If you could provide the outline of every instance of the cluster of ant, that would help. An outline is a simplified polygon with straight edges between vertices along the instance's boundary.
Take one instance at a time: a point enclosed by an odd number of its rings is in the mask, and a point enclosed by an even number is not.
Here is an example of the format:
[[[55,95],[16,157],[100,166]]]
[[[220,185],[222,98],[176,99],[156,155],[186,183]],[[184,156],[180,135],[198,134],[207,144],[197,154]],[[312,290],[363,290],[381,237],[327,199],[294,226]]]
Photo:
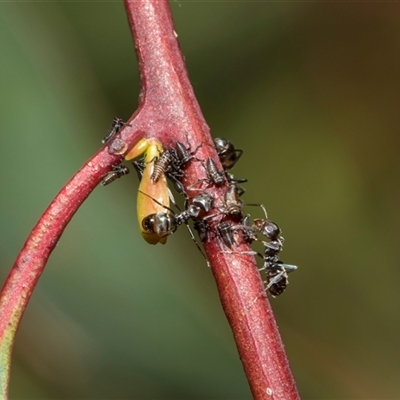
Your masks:
[[[288,283],[288,273],[296,270],[297,266],[283,263],[279,258],[279,254],[282,250],[284,239],[277,224],[268,219],[265,207],[261,204],[243,204],[241,197],[245,191],[239,184],[247,181],[247,179],[238,179],[228,172],[242,156],[243,152],[226,139],[215,138],[214,145],[223,169],[221,172],[212,158],[208,158],[205,162],[197,158],[196,154],[202,144],[192,151],[191,147],[179,142],[165,150],[162,149],[161,143],[154,139],[143,139],[125,159],[136,158],[138,154],[146,154],[133,162],[141,183],[138,193],[139,222],[143,237],[150,243],[165,243],[168,236],[175,232],[180,225],[186,225],[192,240],[206,259],[189,225],[189,221],[193,221],[193,228],[197,231],[200,241],[204,243],[212,236],[218,237],[231,252],[233,247],[238,244],[236,239],[239,234],[243,241],[249,244],[256,242],[263,244],[263,254],[255,251],[248,252],[260,256],[263,260],[263,266],[259,271],[265,271],[266,289],[274,298],[284,292]],[[189,197],[181,181],[186,177],[185,169],[193,161],[202,163],[207,177],[199,180],[200,188],[191,188],[202,192],[194,197]],[[119,164],[103,178],[102,185],[107,185],[130,172],[126,166]],[[172,182],[177,192],[185,198],[184,211],[180,210],[166,184],[166,177]],[[221,206],[214,206],[215,197],[205,190],[212,186],[219,188],[227,186]],[[244,213],[244,206],[258,206],[262,208],[266,218],[257,218],[251,223],[250,215]],[[118,117],[114,119],[109,131],[102,141],[106,143],[117,134],[124,124]],[[153,195],[144,191],[143,187],[150,188],[156,187],[157,184],[163,189],[157,189],[157,194],[166,192],[165,196]],[[140,197],[145,204],[152,203],[154,207],[150,210],[139,205]],[[174,212],[169,206],[169,199],[180,212]],[[264,239],[259,239],[260,234]]]

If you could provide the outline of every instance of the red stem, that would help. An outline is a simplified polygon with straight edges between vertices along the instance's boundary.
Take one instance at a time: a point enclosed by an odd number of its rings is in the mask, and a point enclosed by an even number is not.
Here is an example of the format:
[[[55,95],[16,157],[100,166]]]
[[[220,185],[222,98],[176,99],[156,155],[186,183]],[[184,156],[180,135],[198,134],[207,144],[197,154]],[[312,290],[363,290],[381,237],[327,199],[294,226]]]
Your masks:
[[[211,137],[190,83],[176,37],[167,0],[125,0],[125,5],[138,57],[141,83],[140,106],[121,133],[121,139],[131,148],[142,136],[157,138],[166,147],[178,141],[185,143],[187,139],[193,149],[202,144],[195,156],[204,160],[211,156],[221,168]],[[250,250],[243,244],[233,253],[223,253],[226,248],[216,236],[204,244],[217,284],[222,304],[232,329],[240,355],[254,398],[259,399],[281,399],[290,400],[299,398],[272,311],[263,290],[263,285],[253,256],[237,253]],[[113,165],[119,163],[121,156],[110,154],[106,146],[86,164],[82,168],[60,192],[47,209],[33,230],[18,257],[2,290],[0,301],[0,349],[6,347],[7,369],[9,365],[12,345],[16,330],[34,288],[52,251],[69,221],[82,203]],[[184,183],[189,194],[198,192],[193,189],[199,180],[206,177],[203,164],[199,162],[192,162],[187,170],[187,177]],[[208,188],[215,197],[217,205],[222,204],[225,188]]]

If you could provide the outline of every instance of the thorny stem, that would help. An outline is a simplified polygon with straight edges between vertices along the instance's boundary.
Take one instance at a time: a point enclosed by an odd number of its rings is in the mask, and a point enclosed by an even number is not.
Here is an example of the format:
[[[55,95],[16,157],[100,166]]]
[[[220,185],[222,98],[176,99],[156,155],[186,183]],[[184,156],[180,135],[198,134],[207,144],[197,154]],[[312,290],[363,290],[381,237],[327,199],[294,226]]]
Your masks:
[[[189,142],[193,149],[202,144],[195,156],[204,160],[211,156],[221,169],[209,131],[191,87],[177,40],[167,0],[125,0],[125,5],[138,57],[141,80],[140,104],[138,110],[134,113],[121,133],[119,139],[126,143],[129,150],[141,137],[156,137],[166,147],[178,141]],[[225,253],[219,238],[210,238],[205,247],[217,284],[222,304],[232,329],[240,355],[254,398],[259,399],[290,400],[299,398],[270,305],[263,291],[263,285],[253,256],[237,253],[242,249],[249,250],[242,244],[235,253]],[[111,168],[120,162],[120,156],[112,153],[109,146],[105,146],[92,159],[87,162],[59,193],[42,216],[26,241],[3,287],[0,298],[0,398],[7,398],[11,352],[16,331],[34,288],[52,251],[66,226],[81,204]],[[197,194],[195,188],[199,180],[206,177],[203,164],[199,162],[192,162],[187,170],[187,176],[184,183],[189,194]],[[217,205],[222,204],[225,187],[208,189],[215,197]]]

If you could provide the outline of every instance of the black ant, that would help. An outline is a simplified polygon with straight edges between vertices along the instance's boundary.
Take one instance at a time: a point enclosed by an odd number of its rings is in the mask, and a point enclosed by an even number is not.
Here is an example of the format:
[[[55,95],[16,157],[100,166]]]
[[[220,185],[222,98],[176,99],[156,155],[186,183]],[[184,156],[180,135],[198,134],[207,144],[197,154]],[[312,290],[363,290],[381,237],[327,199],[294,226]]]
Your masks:
[[[264,247],[264,253],[263,255],[257,252],[252,252],[259,256],[264,260],[264,264],[261,270],[266,270],[266,288],[274,298],[279,295],[286,289],[288,282],[288,278],[287,274],[297,269],[298,266],[286,264],[279,260],[279,254],[283,247],[284,238],[281,235],[281,230],[277,224],[269,220],[264,206],[261,204],[260,206],[263,210],[265,215],[265,219],[254,219],[252,227],[249,223],[249,216],[244,217],[244,224],[242,228],[245,240],[250,243],[256,240],[260,241]],[[269,241],[258,240],[256,233],[259,232],[266,237]]]
[[[110,127],[107,133],[102,140],[103,145],[104,144],[111,140],[121,129],[126,124],[122,119],[118,117],[114,117]]]
[[[264,246],[264,255],[257,253],[264,260],[264,264],[261,270],[265,270],[266,276],[266,289],[270,292],[273,297],[275,297],[283,293],[287,286],[288,282],[288,273],[296,270],[298,266],[286,264],[279,260],[279,254],[283,246],[284,239],[281,235],[281,231],[278,225],[267,219],[255,219],[252,226],[270,240],[269,242],[261,241]]]
[[[140,192],[147,196],[170,212],[160,212],[146,216],[142,221],[142,226],[145,231],[158,235],[160,237],[164,237],[172,234],[177,230],[180,225],[185,224],[194,243],[204,257],[206,258],[197,241],[188,223],[191,218],[198,227],[201,221],[199,216],[202,211],[207,211],[212,203],[210,199],[206,200],[203,193],[197,200],[197,197],[193,198],[191,204],[186,201],[186,209],[177,214],[170,208],[160,203],[155,199],[143,192]],[[174,205],[179,209],[176,203],[173,201]]]
[[[234,145],[229,141],[225,139],[219,138],[214,138],[214,144],[221,163],[224,169],[227,170],[232,168],[240,158],[243,154],[243,150],[239,149],[235,149]]]
[[[128,168],[124,165],[121,162],[121,164],[113,166],[113,169],[106,174],[105,175],[102,180],[101,185],[104,186],[111,184],[112,182],[121,177],[128,174],[130,172]]]
[[[243,224],[235,226],[229,225],[224,222],[219,230],[224,243],[230,248],[234,242],[234,233],[237,229],[241,229],[243,233],[243,237],[245,242],[250,244],[255,241],[261,242],[264,247],[264,254],[255,251],[247,252],[242,252],[242,254],[255,254],[262,258],[264,262],[263,266],[259,271],[265,271],[266,275],[266,289],[274,297],[279,296],[286,288],[288,284],[288,273],[296,270],[298,266],[286,264],[279,260],[279,254],[283,247],[284,238],[281,235],[281,230],[277,224],[268,219],[265,207],[261,204],[247,204],[253,206],[258,206],[262,208],[265,215],[265,219],[254,219],[253,224],[250,224],[250,216],[246,215],[243,220]],[[269,241],[257,239],[257,233],[261,233]]]

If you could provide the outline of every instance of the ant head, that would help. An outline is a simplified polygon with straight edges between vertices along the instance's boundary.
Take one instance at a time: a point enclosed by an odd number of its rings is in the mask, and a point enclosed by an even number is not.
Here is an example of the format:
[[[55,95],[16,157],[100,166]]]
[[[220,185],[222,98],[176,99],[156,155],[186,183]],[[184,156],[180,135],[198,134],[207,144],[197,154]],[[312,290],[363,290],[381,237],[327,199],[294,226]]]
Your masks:
[[[254,225],[263,235],[272,240],[274,240],[278,239],[281,232],[281,231],[278,225],[273,222],[269,220],[261,219],[254,219]]]
[[[219,138],[214,139],[214,144],[221,162],[221,163],[225,170],[231,169],[241,157],[243,153],[243,151],[239,149],[235,149],[234,145],[229,141],[225,139]]]
[[[228,151],[233,151],[234,149],[234,147],[232,143],[226,139],[220,138],[215,138],[214,140],[214,144],[218,154],[222,154]]]

